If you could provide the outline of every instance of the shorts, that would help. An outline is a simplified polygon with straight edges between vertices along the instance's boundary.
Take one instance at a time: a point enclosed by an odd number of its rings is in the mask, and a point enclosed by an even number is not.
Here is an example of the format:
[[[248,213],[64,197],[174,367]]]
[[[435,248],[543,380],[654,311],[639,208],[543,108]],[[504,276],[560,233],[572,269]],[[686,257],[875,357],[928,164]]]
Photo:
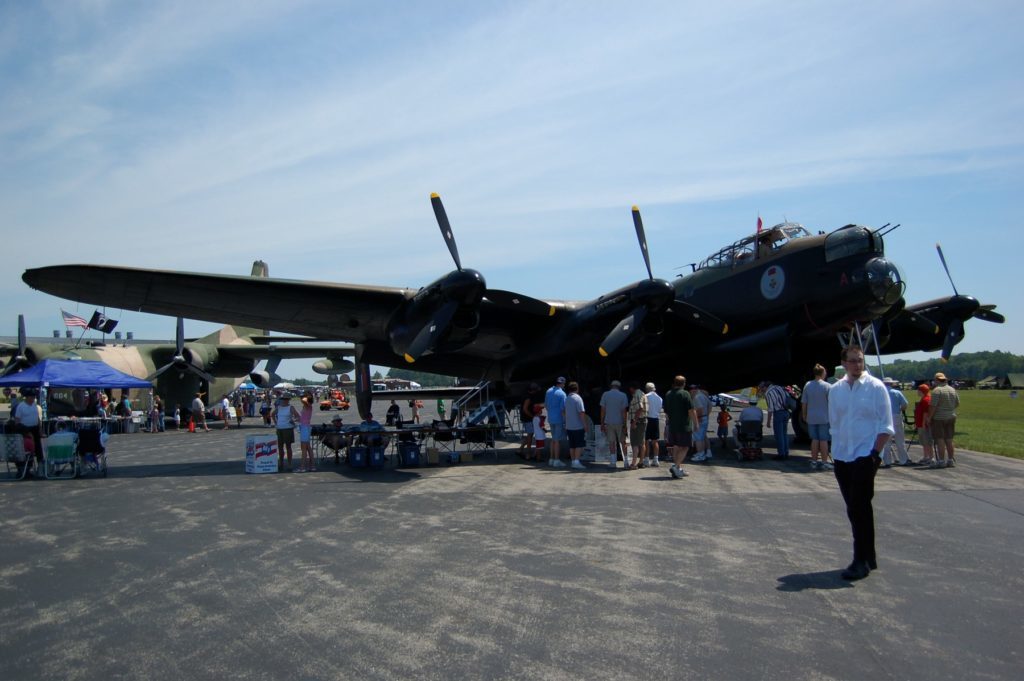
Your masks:
[[[584,428],[577,430],[568,430],[567,433],[570,449],[583,448],[586,441]]]
[[[656,441],[660,439],[660,422],[658,418],[648,418],[645,434],[645,439],[649,441]]]
[[[530,436],[534,436],[534,425],[531,419],[530,421],[523,422],[522,426],[523,426],[524,435]]]
[[[717,437],[720,439],[726,439],[728,436],[728,425],[724,426],[718,426],[717,431]]]
[[[610,447],[618,445],[625,445],[625,424],[605,424],[605,432],[606,438]]]
[[[308,444],[311,439],[311,425],[300,425],[299,428],[300,438],[300,442]]]
[[[631,426],[629,436],[630,446],[639,448],[644,445],[646,432],[645,431],[646,423],[642,423],[641,425]]]
[[[932,420],[930,426],[932,438],[936,441],[948,440],[950,441],[954,439],[956,418],[946,420]]]
[[[811,440],[830,442],[831,440],[829,424],[825,423],[826,424],[808,424],[808,432]]]
[[[692,433],[688,431],[684,431],[677,433],[668,428],[666,440],[669,447],[690,447],[693,439]]]
[[[933,443],[933,439],[931,429],[927,427],[921,427],[917,429],[917,434],[919,441],[922,446],[931,446]]]
[[[286,429],[277,429],[276,433],[279,446],[281,446],[294,443],[294,430],[290,428]]]
[[[692,435],[692,440],[695,442],[703,442],[706,438],[709,422],[708,417],[705,417],[699,420],[699,424],[697,430]]]
[[[549,423],[550,429],[550,435],[551,439],[559,441],[565,439],[566,433],[565,424],[561,423]]]

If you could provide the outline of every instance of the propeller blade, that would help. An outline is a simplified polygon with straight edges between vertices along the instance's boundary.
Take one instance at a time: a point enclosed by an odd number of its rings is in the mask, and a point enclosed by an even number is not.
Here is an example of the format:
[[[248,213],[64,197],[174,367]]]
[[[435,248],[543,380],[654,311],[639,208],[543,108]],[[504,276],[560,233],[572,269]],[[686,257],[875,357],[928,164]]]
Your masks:
[[[170,369],[176,367],[176,361],[172,359],[172,361],[159,368],[155,371],[149,375],[145,377],[145,381],[152,381]]]
[[[433,347],[437,340],[447,329],[458,308],[458,301],[449,301],[437,310],[434,317],[421,329],[405,352],[404,357],[407,362],[412,363],[419,359],[425,352]]]
[[[942,361],[948,361],[956,344],[962,340],[964,336],[964,324],[962,320],[958,319],[953,319],[950,324],[946,332],[946,336],[941,355]]]
[[[440,197],[437,193],[431,193],[431,201],[434,212],[443,237],[458,270],[462,270],[461,262],[459,256],[456,242],[447,216]]]
[[[513,309],[539,316],[551,316],[555,314],[556,308],[548,303],[528,296],[508,291],[496,289],[487,289],[484,296],[493,303],[507,309]]]
[[[648,311],[644,305],[636,308],[611,331],[602,342],[598,350],[599,354],[603,357],[607,357],[616,351],[636,330],[642,323],[646,316]]]
[[[634,205],[632,208],[632,216],[638,240],[642,253],[648,274],[649,278],[653,280],[653,276],[645,233],[638,206]]]
[[[179,316],[176,323],[176,356],[181,356],[183,352],[185,343],[184,338],[184,322],[183,317]]]
[[[1005,323],[1005,317],[1001,314],[994,311],[995,305],[983,305],[972,315],[978,319],[994,323]]]
[[[709,331],[713,333],[723,335],[727,333],[729,328],[727,323],[711,314],[691,304],[678,300],[671,302],[671,310],[675,317],[690,324]]]
[[[936,248],[942,264],[949,279],[955,295],[959,295],[952,278],[948,267],[940,244],[936,242]]]
[[[19,313],[18,318],[18,358],[22,360],[25,356],[27,344],[26,339],[26,333],[24,315]]]
[[[0,372],[0,377],[6,376],[28,366],[28,361],[26,355],[26,349],[27,347],[24,316],[23,314],[18,314],[18,346],[17,353]]]

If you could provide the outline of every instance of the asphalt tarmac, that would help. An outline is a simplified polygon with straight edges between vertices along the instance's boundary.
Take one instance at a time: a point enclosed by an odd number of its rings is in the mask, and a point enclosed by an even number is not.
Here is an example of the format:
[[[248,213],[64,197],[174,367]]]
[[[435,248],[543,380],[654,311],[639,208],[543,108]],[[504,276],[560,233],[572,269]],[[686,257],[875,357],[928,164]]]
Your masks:
[[[717,454],[711,463],[688,465],[689,478],[671,481],[667,468],[611,472],[601,463],[580,472],[539,468],[518,460],[510,447],[469,464],[359,472],[331,465],[312,474],[245,475],[244,436],[268,433],[249,418],[241,431],[118,435],[110,441],[110,477],[0,484],[3,536],[0,557],[0,679],[816,679],[1020,679],[1023,669],[1024,461],[962,451],[955,469],[895,468],[879,472],[875,502],[879,570],[857,583],[843,582],[838,575],[851,556],[849,528],[833,475],[809,470],[805,451],[784,462],[741,463]]]

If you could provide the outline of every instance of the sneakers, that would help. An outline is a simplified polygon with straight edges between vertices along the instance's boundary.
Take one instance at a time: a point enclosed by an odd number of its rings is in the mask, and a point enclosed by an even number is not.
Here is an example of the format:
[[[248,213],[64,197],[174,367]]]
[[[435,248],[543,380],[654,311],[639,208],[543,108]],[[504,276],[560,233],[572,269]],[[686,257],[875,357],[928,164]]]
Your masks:
[[[691,458],[692,463],[693,462],[703,462],[707,459],[706,458],[704,454],[697,454]]]
[[[710,448],[704,453],[704,460],[706,461],[710,461],[713,457]]]
[[[585,469],[585,466],[578,460],[573,460],[571,464],[571,468],[573,469],[580,470]]]
[[[557,468],[565,468],[566,464],[562,461],[559,459],[554,459],[550,464],[552,467]]]
[[[932,469],[945,468],[945,463],[941,461],[935,460],[928,465],[928,468]]]
[[[660,463],[658,458],[655,458],[651,461],[650,466],[652,467],[656,467],[654,468],[660,467]]]
[[[675,479],[680,479],[688,476],[688,473],[683,469],[673,464],[669,470],[671,476]]]
[[[834,470],[834,468],[833,464],[826,462],[820,462],[820,464],[819,469],[826,470]]]
[[[812,469],[820,469],[821,465],[821,461],[816,460],[812,460],[808,463]]]
[[[945,462],[945,467],[950,468],[955,467],[955,460],[951,458],[952,459],[947,459],[946,464]]]

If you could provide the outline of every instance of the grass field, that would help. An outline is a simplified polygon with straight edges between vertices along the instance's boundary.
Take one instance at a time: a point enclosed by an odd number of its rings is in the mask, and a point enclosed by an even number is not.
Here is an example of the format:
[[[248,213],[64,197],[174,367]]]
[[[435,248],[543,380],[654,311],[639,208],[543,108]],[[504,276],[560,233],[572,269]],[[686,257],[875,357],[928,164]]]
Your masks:
[[[955,447],[982,452],[986,452],[1024,459],[1024,393],[1015,399],[1010,397],[1011,391],[1003,390],[959,390],[960,406],[956,426]],[[903,391],[910,404],[907,412],[912,414],[913,406],[918,399],[918,391]]]

